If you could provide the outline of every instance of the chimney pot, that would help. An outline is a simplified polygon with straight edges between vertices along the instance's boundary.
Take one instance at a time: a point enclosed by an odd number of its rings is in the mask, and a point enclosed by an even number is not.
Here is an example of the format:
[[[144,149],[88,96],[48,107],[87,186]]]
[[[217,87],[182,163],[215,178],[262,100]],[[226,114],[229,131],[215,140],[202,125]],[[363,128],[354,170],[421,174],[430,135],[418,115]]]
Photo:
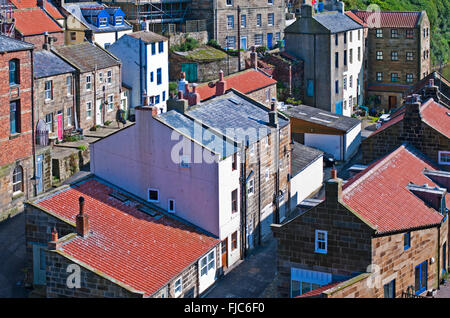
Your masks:
[[[52,235],[52,241],[55,242],[58,240],[58,234],[56,228],[53,228]]]
[[[177,96],[179,100],[183,99],[183,91],[180,90],[180,92],[179,90]]]
[[[84,214],[84,201],[85,201],[84,197],[80,196],[79,199],[79,214],[82,215]]]
[[[89,232],[89,227],[88,216],[84,211],[84,199],[81,195],[79,198],[79,213],[76,217],[76,228],[78,235],[79,235],[83,237],[87,236]]]
[[[337,171],[334,167],[332,170],[331,168],[331,179],[337,179]]]

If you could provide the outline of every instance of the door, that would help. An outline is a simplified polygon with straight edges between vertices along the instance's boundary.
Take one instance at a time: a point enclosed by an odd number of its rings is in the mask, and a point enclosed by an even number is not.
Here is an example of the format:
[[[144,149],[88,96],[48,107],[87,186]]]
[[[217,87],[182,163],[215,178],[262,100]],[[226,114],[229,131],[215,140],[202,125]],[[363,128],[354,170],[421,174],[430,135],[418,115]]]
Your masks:
[[[247,227],[248,241],[248,248],[253,250],[254,244],[253,225],[254,221],[253,219],[250,219]]]
[[[45,251],[45,247],[37,244],[33,244],[33,284],[36,285],[45,285],[46,283],[46,272]]]
[[[447,259],[446,261],[447,254],[446,247],[446,243],[444,243],[442,249],[443,250],[442,253],[443,264],[443,268],[442,272],[445,273],[447,270]]]
[[[96,102],[96,125],[101,125],[103,124],[102,115],[102,100],[100,99],[99,98]]]
[[[397,97],[395,96],[389,96],[389,109],[396,108],[397,104]]]
[[[197,64],[195,63],[183,63],[181,66],[181,72],[185,72],[186,76],[186,80],[191,83],[197,81]]]
[[[42,175],[43,173],[43,155],[39,155],[36,159],[36,177],[37,181],[36,186],[36,190],[37,194],[38,194],[42,193],[43,187]]]
[[[63,116],[61,112],[58,112],[57,117],[57,129],[58,139],[60,142],[63,138],[63,131],[64,125],[63,120]]]
[[[222,266],[224,270],[228,267],[228,238],[224,238],[226,239],[222,241],[221,255]]]
[[[241,49],[245,50],[246,52],[247,48],[247,37],[241,37],[241,43],[240,45]]]
[[[273,33],[268,33],[267,36],[267,48],[270,49],[273,47]]]
[[[338,114],[342,115],[343,113],[343,103],[344,102],[340,101],[336,103],[336,107],[335,111],[337,115]]]
[[[415,295],[419,295],[424,292],[427,288],[427,261],[426,261],[415,267]]]

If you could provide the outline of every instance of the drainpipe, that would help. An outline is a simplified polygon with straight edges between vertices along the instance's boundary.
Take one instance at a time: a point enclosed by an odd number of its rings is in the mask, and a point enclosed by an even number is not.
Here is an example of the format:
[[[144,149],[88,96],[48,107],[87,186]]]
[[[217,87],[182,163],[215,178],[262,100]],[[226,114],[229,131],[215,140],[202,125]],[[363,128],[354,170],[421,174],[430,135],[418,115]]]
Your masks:
[[[241,255],[240,259],[243,260],[246,256],[246,185],[245,181],[246,173],[246,158],[245,147],[242,143],[241,148],[241,175],[240,179],[241,187],[241,239]]]
[[[31,105],[32,127],[32,146],[33,168],[33,176],[32,178],[34,182],[33,183],[33,196],[37,196],[36,175],[36,153],[35,144],[36,140],[35,139],[35,128],[34,99],[34,82],[33,78],[34,74],[34,49],[30,49],[31,61]],[[29,196],[29,187],[27,187],[27,200]]]
[[[275,191],[276,208],[275,213],[275,223],[278,224],[280,223],[279,206],[279,200],[280,184],[280,180],[279,176],[280,172],[280,167],[279,163],[280,159],[280,134],[279,125],[277,121],[276,128],[275,149],[276,152],[275,157],[276,170]],[[275,111],[277,111],[276,108]]]
[[[258,218],[257,222],[258,226],[258,244],[260,247],[261,243],[261,158],[260,160],[261,155],[260,154],[261,145],[259,142],[258,153]]]
[[[440,226],[441,228],[440,224],[437,229],[438,230],[438,234],[437,241],[438,242],[437,247],[437,289],[440,290],[440,249],[441,251],[440,242]]]
[[[241,53],[240,48],[241,50],[240,39],[240,27],[241,29],[240,23],[240,19],[241,9],[239,5],[237,7],[237,28],[238,34],[237,32],[238,52],[238,70],[240,73],[241,69]]]
[[[96,82],[96,78],[97,64],[95,64],[95,68],[93,74],[93,78],[94,96],[94,106],[95,104],[94,111],[94,126],[96,126],[97,118],[97,99]]]

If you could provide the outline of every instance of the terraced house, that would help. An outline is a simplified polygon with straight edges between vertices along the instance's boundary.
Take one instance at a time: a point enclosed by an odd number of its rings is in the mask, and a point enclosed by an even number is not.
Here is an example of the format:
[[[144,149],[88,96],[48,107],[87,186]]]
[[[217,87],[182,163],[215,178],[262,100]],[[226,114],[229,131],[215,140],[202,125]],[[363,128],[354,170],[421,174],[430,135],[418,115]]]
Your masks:
[[[33,82],[32,73],[32,57],[33,45],[0,34],[0,58],[1,78],[0,97],[1,101],[0,118],[0,221],[23,210],[23,201],[34,196],[34,187],[32,182],[34,178],[33,145],[33,133],[32,120],[33,112],[32,89]]]
[[[211,1],[207,0],[193,0],[190,6],[194,9],[190,14],[193,18],[206,20],[209,37],[215,40],[224,48],[237,49],[239,44],[241,49],[247,50],[254,46],[263,46],[270,49],[276,46],[278,41],[282,39],[285,26],[285,0],[215,0]]]
[[[375,19],[372,12],[353,10],[351,11],[368,26],[368,68],[368,96],[372,96],[378,109],[388,110],[399,107],[402,103],[402,94],[430,73],[431,62],[430,57],[430,24],[426,11],[416,12],[408,12],[382,11]]]
[[[422,296],[439,287],[443,275],[448,269],[448,209],[450,198],[447,192],[450,185],[450,174],[441,170],[412,146],[405,143],[345,182],[338,178],[335,169],[326,185],[325,199],[310,210],[302,211],[280,225],[272,226],[278,245],[278,272],[280,276],[278,289],[280,297],[366,297],[385,298]]]
[[[53,47],[52,52],[76,69],[74,80],[74,93],[76,97],[76,113],[73,117],[77,119],[77,127],[83,129],[89,129],[95,126],[114,121],[117,109],[121,101],[120,97],[121,89],[121,63],[117,58],[96,44],[89,42],[84,43],[69,45],[61,47]]]

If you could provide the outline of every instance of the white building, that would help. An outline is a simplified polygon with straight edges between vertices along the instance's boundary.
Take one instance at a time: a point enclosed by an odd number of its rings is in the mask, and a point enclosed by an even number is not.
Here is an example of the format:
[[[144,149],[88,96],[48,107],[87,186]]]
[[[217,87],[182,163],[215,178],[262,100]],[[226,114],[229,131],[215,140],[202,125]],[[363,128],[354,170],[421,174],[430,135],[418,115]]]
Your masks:
[[[240,175],[239,144],[212,129],[208,129],[186,116],[175,111],[171,111],[158,115],[156,107],[136,107],[136,123],[90,145],[91,158],[90,165],[93,174],[120,187],[158,207],[197,226],[218,237],[222,242],[222,253],[219,266],[228,267],[240,259]],[[215,140],[216,144],[212,145],[211,140]]]
[[[145,104],[144,98],[148,97],[150,101],[150,105],[156,106],[160,113],[166,112],[166,104],[168,97],[169,89],[168,53],[169,47],[167,38],[155,33],[148,31],[140,31],[124,35],[107,49],[121,60],[123,66],[122,77],[123,84],[131,88],[129,100],[132,114],[134,107]]]

